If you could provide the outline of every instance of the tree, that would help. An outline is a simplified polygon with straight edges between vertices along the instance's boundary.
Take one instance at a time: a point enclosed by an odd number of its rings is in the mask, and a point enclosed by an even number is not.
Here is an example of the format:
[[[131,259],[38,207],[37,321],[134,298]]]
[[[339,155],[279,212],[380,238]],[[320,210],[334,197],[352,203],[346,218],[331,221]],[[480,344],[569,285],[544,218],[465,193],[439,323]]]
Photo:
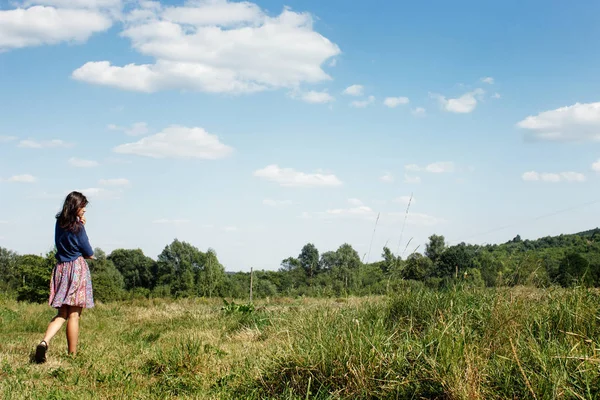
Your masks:
[[[19,257],[17,254],[7,249],[0,247],[0,293],[13,294],[16,290],[18,284],[17,269],[17,265]]]
[[[158,257],[157,270],[157,283],[170,285],[172,294],[176,297],[181,297],[193,295],[195,284],[195,272],[204,265],[205,255],[195,247],[188,243],[175,239],[171,244],[167,245]]]
[[[488,251],[483,251],[478,253],[475,262],[480,271],[481,277],[485,283],[486,286],[491,287],[497,286],[499,282],[499,278],[502,272],[503,266],[501,262],[498,258]]]
[[[397,267],[400,261],[400,257],[396,257],[389,248],[386,246],[384,246],[382,255],[383,261],[380,265],[381,265],[381,269],[384,274],[388,274]]]
[[[303,269],[308,277],[312,277],[318,273],[320,269],[319,258],[319,253],[317,249],[314,244],[308,242],[302,249],[300,254],[298,258],[300,264]]]
[[[338,264],[338,254],[334,251],[328,251],[321,254],[321,257],[319,262],[321,271],[330,271],[334,266]]]
[[[281,261],[281,268],[280,270],[288,272],[292,270],[300,267],[300,262],[297,258],[291,257],[289,257]]]
[[[406,263],[404,270],[404,278],[412,280],[423,280],[431,274],[433,264],[430,258],[426,257],[419,253],[413,253],[407,258]]]
[[[459,275],[465,270],[474,267],[474,255],[472,249],[467,246],[463,243],[447,248],[441,255],[435,266],[434,273],[437,277],[449,277],[459,273]]]
[[[563,287],[568,287],[576,285],[584,285],[589,286],[593,285],[595,277],[592,276],[590,269],[590,264],[587,259],[580,254],[572,251],[563,258],[559,266],[559,281]]]
[[[344,243],[335,251],[335,256],[331,257],[334,263],[331,269],[332,277],[336,286],[335,290],[339,295],[343,291],[346,293],[352,292],[357,289],[359,268],[361,267],[362,263],[358,253],[350,244]]]
[[[217,258],[216,252],[212,249],[209,249],[205,255],[203,263],[201,267],[196,269],[196,280],[199,296],[205,296],[212,297],[224,283],[225,273],[224,267],[220,263]]]
[[[336,251],[337,261],[338,265],[346,267],[350,269],[355,269],[359,268],[362,264],[360,257],[357,251],[348,243],[343,243]]]
[[[45,257],[34,255],[24,255],[19,258],[17,266],[17,275],[19,279],[19,285],[17,289],[17,300],[24,301],[42,303],[47,302],[49,298],[49,292],[52,270],[56,262],[53,251],[47,253]]]
[[[435,265],[445,250],[446,248],[444,235],[434,235],[429,236],[429,242],[426,246],[425,250],[425,254]]]
[[[145,255],[141,249],[116,249],[108,256],[108,260],[112,262],[117,269],[122,274],[124,281],[125,289],[129,290],[140,287],[150,289],[155,285],[153,272],[155,269],[155,261]]]
[[[93,291],[94,299],[103,302],[119,300],[123,298],[125,285],[123,277],[112,261],[108,260],[104,252],[101,249],[97,248],[93,251],[96,259],[89,261],[90,270],[93,284]]]

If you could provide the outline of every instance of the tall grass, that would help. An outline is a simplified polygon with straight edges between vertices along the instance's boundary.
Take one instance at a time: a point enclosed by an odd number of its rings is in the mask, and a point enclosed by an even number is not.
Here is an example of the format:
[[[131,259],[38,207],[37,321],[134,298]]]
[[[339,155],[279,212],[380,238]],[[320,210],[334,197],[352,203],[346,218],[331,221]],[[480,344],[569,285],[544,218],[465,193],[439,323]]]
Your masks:
[[[599,319],[600,297],[597,292],[580,289],[570,291],[492,290],[455,290],[437,291],[407,288],[384,303],[364,304],[356,308],[320,309],[293,328],[296,333],[290,341],[289,350],[278,357],[257,382],[269,396],[291,390],[301,398],[307,395],[325,398],[445,398],[449,399],[562,398],[595,398],[600,394]]]
[[[47,364],[38,365],[30,362],[30,355],[53,313],[47,306],[4,301],[0,306],[0,398],[5,399],[165,399],[172,398],[205,399],[402,399],[406,398],[481,399],[529,398],[544,399],[593,399],[600,393],[600,313],[600,295],[595,290],[581,289],[448,289],[441,291],[408,285],[390,296],[336,299],[278,299],[257,303],[255,308],[225,307],[219,300],[139,300],[103,305],[84,311],[81,323],[80,351],[76,358],[67,357],[64,332],[51,341]]]

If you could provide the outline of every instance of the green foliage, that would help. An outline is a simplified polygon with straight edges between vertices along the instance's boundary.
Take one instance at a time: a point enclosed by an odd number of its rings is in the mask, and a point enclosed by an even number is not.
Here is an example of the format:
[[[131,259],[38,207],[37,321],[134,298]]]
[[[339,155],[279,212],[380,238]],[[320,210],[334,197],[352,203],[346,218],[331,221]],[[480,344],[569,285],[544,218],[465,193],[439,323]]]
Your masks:
[[[215,252],[211,248],[206,254],[188,243],[175,239],[170,245],[166,246],[162,253],[158,256],[156,281],[160,284],[169,286],[171,295],[175,297],[187,297],[195,295],[204,296],[220,295],[226,286],[224,282],[225,274],[223,266],[219,263]]]
[[[444,235],[430,235],[424,254],[413,253],[404,261],[387,247],[383,248],[380,261],[363,264],[357,251],[346,242],[333,251],[320,252],[312,242],[301,247],[299,256],[283,259],[279,271],[254,270],[253,295],[256,299],[282,296],[299,297],[332,297],[388,293],[404,280],[421,281],[429,288],[441,288],[461,283],[476,287],[531,286],[539,287],[583,285],[588,286],[600,286],[600,230],[596,228],[576,235],[562,235],[534,240],[522,239],[519,235],[504,244],[479,246],[462,243],[452,246],[446,246]],[[89,261],[96,298],[101,301],[138,298],[225,297],[245,300],[249,296],[250,276],[248,272],[226,273],[214,250],[209,248],[206,254],[191,244],[176,239],[164,248],[156,261],[144,255],[141,250],[116,249],[107,258],[101,249],[95,249],[97,261]],[[47,292],[41,265],[35,256],[21,256],[0,247],[0,271],[4,279],[0,283],[0,297],[5,298],[16,298],[19,292],[20,299],[46,298]],[[21,259],[27,260],[21,268],[19,263]]]
[[[228,302],[225,298],[223,301],[224,305],[220,309],[225,312],[225,314],[239,313],[244,314],[249,314],[255,311],[255,307],[253,303],[241,304],[236,304],[235,301]]]
[[[134,249],[130,250],[124,249],[116,249],[108,256],[108,260],[111,261],[124,278],[125,289],[129,290],[137,287],[152,288],[155,283],[155,279],[154,272],[156,268],[155,261],[144,255],[141,249]]]
[[[212,249],[209,249],[204,258],[203,265],[196,269],[196,283],[199,295],[204,296],[211,297],[220,293],[225,279],[225,272],[224,268],[220,263],[217,258],[216,252]]]
[[[426,246],[425,251],[425,255],[435,264],[439,260],[441,256],[444,252],[446,248],[444,235],[431,235],[429,238],[429,242]]]
[[[15,253],[7,249],[0,247],[0,293],[3,293],[7,297],[11,297],[16,294],[16,292],[19,282],[17,271],[17,265],[19,256]]]
[[[308,277],[312,277],[320,272],[319,253],[317,249],[314,244],[308,242],[302,249],[300,254],[298,258],[300,265],[304,270]]]
[[[435,276],[444,277],[457,276],[461,274],[467,269],[474,267],[474,262],[473,249],[461,243],[460,245],[449,247],[439,256],[439,260],[437,263],[435,271]]]
[[[383,261],[379,264],[381,269],[384,274],[390,274],[398,270],[402,262],[401,258],[394,255],[390,249],[386,246],[384,246],[382,255]]]
[[[567,287],[583,285],[586,286],[592,286],[595,282],[596,278],[591,270],[589,261],[579,253],[568,253],[562,260],[559,266],[559,281],[563,287]]]
[[[45,257],[30,255],[26,255],[19,257],[16,267],[16,276],[22,282],[17,289],[17,300],[22,301],[41,303],[47,302],[49,297],[49,290],[52,270],[56,262],[53,252],[49,252]]]
[[[253,283],[253,296],[257,298],[262,298],[273,297],[278,295],[278,290],[276,284],[270,279],[269,274],[259,274],[263,276],[257,276],[257,279]]]
[[[122,275],[112,262],[107,258],[102,250],[97,248],[94,252],[96,259],[88,261],[92,278],[93,291],[94,299],[103,302],[115,301],[123,299],[125,295],[124,288],[124,280]]]
[[[429,276],[432,273],[433,265],[432,261],[429,258],[425,257],[419,253],[414,253],[409,256],[406,262],[406,265],[403,272],[403,278],[410,280],[422,280]]]

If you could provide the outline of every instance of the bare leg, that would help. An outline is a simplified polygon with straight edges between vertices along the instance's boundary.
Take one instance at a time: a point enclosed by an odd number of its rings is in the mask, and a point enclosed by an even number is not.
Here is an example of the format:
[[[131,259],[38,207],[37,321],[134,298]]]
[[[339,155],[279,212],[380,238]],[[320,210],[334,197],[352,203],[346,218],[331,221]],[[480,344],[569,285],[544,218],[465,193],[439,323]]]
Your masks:
[[[66,329],[69,354],[75,355],[77,351],[78,338],[79,334],[79,318],[82,311],[82,307],[69,306],[68,315],[67,329]]]
[[[36,348],[35,357],[36,362],[41,363],[46,362],[46,352],[48,348],[48,343],[61,328],[67,318],[68,314],[68,306],[62,306],[58,311],[57,315],[53,318],[49,324],[45,334],[44,339],[40,342]]]
[[[47,343],[51,342],[50,341],[61,328],[64,323],[67,319],[68,315],[68,306],[63,305],[58,311],[57,315],[53,318],[49,324],[43,340]]]

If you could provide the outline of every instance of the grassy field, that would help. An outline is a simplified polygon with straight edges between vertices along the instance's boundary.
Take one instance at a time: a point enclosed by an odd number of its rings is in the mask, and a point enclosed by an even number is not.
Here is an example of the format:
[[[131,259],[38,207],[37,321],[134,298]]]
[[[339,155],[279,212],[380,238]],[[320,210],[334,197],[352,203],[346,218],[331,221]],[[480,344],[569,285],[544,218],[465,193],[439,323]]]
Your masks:
[[[303,399],[310,398],[385,399],[426,398],[455,399],[591,399],[600,397],[600,294],[593,290],[577,289],[474,289],[435,291],[408,286],[389,296],[334,299],[273,299],[256,302],[254,310],[230,306],[224,311],[220,299],[142,300],[100,305],[82,315],[79,353],[75,358],[67,357],[64,328],[50,344],[47,363],[40,365],[31,362],[30,357],[54,312],[46,306],[0,301],[0,399],[159,399],[172,398],[215,399]]]

